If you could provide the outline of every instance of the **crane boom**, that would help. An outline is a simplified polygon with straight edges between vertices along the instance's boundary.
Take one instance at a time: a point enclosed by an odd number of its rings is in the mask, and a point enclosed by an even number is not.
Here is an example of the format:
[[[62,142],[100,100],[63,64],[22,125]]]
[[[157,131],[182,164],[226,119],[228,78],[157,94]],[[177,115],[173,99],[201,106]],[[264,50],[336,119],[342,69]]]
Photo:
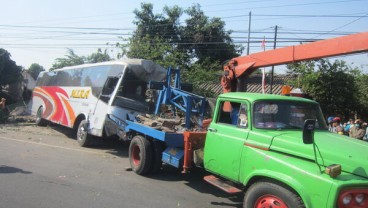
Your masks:
[[[244,78],[254,72],[257,68],[278,65],[291,63],[299,61],[313,60],[328,57],[358,53],[368,51],[368,32],[359,33],[335,38],[323,40],[311,43],[286,47],[252,54],[247,56],[242,56],[231,59],[224,67],[224,75],[222,79],[223,92],[238,91],[244,91],[238,87],[244,82]]]

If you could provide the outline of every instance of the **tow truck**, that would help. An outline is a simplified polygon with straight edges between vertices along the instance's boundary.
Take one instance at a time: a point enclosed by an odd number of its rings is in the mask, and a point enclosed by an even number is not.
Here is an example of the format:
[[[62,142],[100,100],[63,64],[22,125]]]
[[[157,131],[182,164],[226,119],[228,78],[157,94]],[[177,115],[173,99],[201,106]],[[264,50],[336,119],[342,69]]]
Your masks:
[[[244,192],[243,208],[275,207],[344,208],[368,208],[368,164],[367,159],[368,143],[328,132],[324,117],[317,102],[303,98],[275,95],[246,93],[246,77],[260,67],[270,66],[334,56],[359,53],[368,51],[368,32],[355,34],[301,45],[287,47],[234,58],[224,66],[224,74],[221,81],[224,91],[217,99],[214,113],[211,120],[205,120],[206,98],[191,93],[180,81],[180,71],[176,69],[168,69],[166,82],[151,82],[148,87],[159,91],[154,114],[137,116],[134,120],[125,120],[119,131],[124,132],[125,139],[130,140],[129,157],[132,170],[137,174],[146,175],[158,171],[163,163],[182,169],[182,173],[189,173],[194,166],[201,166],[209,173],[203,179],[230,194]],[[167,112],[171,113],[171,118],[164,118],[160,124],[154,123],[159,115]],[[181,112],[185,118],[177,122],[176,117]],[[158,125],[167,127],[165,132]]]

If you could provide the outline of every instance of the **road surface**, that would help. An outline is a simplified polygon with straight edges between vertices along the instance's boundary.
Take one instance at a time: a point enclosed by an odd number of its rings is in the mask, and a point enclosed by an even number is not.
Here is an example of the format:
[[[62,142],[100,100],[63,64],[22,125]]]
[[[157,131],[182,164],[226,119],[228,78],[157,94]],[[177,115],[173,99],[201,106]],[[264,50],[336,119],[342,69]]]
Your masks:
[[[142,208],[146,207],[159,208],[186,207],[190,208],[221,207],[242,207],[242,195],[231,196],[215,188],[203,181],[204,171],[198,170],[188,175],[183,175],[176,169],[164,165],[162,172],[148,177],[142,177],[128,170],[130,166],[128,159],[128,144],[113,140],[108,140],[90,148],[79,147],[73,137],[73,132],[66,128],[58,126],[39,127],[29,123],[21,123],[19,124],[0,124],[0,208],[92,208],[137,207]]]

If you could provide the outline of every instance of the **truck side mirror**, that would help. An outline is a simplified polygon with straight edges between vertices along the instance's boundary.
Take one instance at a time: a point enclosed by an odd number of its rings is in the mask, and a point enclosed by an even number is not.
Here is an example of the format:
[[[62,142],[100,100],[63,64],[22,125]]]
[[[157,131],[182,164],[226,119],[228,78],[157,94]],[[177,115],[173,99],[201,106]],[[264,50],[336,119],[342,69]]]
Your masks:
[[[314,133],[316,120],[312,119],[307,119],[306,121],[305,119],[303,130],[303,143],[306,144],[313,144],[314,140]]]

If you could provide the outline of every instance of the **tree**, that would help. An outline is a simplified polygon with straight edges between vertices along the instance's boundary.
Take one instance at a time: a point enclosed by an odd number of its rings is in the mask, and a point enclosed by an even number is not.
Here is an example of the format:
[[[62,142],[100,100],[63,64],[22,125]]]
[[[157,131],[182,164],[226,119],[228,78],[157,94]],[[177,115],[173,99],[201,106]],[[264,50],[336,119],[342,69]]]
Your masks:
[[[4,49],[1,49],[0,47],[0,90],[2,86],[13,83],[20,80],[22,78],[21,73],[22,68],[21,67],[16,65],[16,64],[12,59],[11,61],[11,56],[9,52]]]
[[[356,75],[355,84],[357,87],[357,99],[359,103],[359,107],[356,110],[358,114],[364,116],[366,121],[366,119],[368,119],[368,78],[368,74],[361,74],[359,73]]]
[[[101,62],[108,61],[112,60],[106,49],[102,54],[102,50],[99,48],[96,52],[86,57],[77,55],[72,49],[68,49],[67,51],[67,55],[64,56],[66,57],[55,59],[55,63],[52,66],[51,71],[57,69],[62,68],[68,66],[72,66],[79,65],[87,63],[96,63]]]
[[[27,69],[29,70],[27,70],[30,75],[36,80],[40,72],[45,71],[44,67],[36,63],[34,63]]]
[[[352,116],[359,107],[357,95],[357,86],[355,82],[354,70],[341,60],[336,60],[332,63],[327,59],[322,59],[316,62],[312,61],[302,62],[287,65],[289,75],[290,74],[296,75],[298,79],[297,83],[293,82],[295,86],[299,86],[315,100],[320,103],[322,109],[325,115],[339,115],[347,118]]]
[[[170,7],[164,6],[162,14],[153,14],[153,4],[141,3],[141,10],[135,10],[136,19],[133,23],[137,25],[137,29],[134,32],[132,37],[128,39],[128,44],[122,44],[123,54],[131,58],[137,58],[150,59],[156,62],[161,62],[166,68],[169,64],[190,70],[193,63],[203,63],[212,62],[221,63],[238,55],[237,52],[241,52],[242,48],[235,46],[230,37],[231,32],[224,30],[225,23],[218,18],[209,19],[200,9],[199,5],[193,6],[185,11],[178,6]],[[190,17],[185,21],[186,25],[180,25],[179,20],[184,12]],[[203,68],[207,68],[204,64]]]
[[[61,68],[68,66],[72,66],[84,64],[86,58],[82,56],[79,56],[75,54],[74,50],[70,49],[67,49],[67,55],[65,55],[65,58],[57,58],[52,66],[50,70],[52,71],[53,70]]]
[[[107,52],[107,48],[102,54],[102,50],[100,48],[96,51],[98,52],[93,53],[87,57],[87,62],[90,63],[97,63],[101,62],[110,61],[112,60],[108,53]]]
[[[200,4],[196,4],[184,11],[190,17],[185,20],[187,26],[184,26],[182,34],[183,38],[183,42],[188,44],[181,45],[183,46],[187,53],[191,54],[192,58],[198,59],[199,63],[206,61],[218,61],[221,63],[234,57],[238,56],[242,52],[243,48],[234,44],[230,36],[231,31],[225,31],[225,22],[218,18],[213,18],[209,19],[200,8]]]
[[[122,47],[123,54],[128,56],[130,58],[136,58],[152,60],[165,67],[173,66],[174,67],[187,68],[186,65],[189,61],[189,57],[184,51],[179,49],[178,45],[180,36],[180,27],[178,20],[182,13],[182,9],[176,6],[171,8],[167,7],[164,7],[163,14],[153,14],[153,5],[148,3],[141,3],[141,10],[136,10],[134,11],[136,18],[133,23],[137,25],[132,37],[128,39],[129,43],[121,45]]]

